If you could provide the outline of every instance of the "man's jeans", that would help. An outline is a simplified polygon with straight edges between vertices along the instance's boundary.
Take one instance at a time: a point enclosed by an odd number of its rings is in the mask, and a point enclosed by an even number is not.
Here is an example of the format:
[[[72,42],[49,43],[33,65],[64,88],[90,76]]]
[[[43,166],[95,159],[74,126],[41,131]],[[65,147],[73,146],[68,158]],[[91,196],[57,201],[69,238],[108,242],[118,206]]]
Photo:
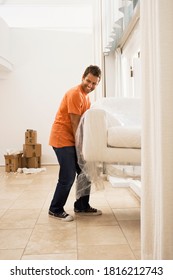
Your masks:
[[[76,177],[76,173],[78,176],[81,172],[81,170],[78,164],[76,152],[76,150],[74,146],[69,146],[67,147],[57,148],[53,147],[54,150],[58,160],[60,167],[59,174],[59,178],[53,198],[50,206],[50,210],[54,213],[59,213],[63,211],[64,210],[64,206],[67,200],[70,191]],[[82,210],[86,210],[89,206],[89,195],[91,184],[85,176],[84,177],[82,176],[83,179],[88,187],[88,191],[87,195],[85,195],[76,200],[74,204],[75,209]],[[78,187],[80,187],[78,183]]]

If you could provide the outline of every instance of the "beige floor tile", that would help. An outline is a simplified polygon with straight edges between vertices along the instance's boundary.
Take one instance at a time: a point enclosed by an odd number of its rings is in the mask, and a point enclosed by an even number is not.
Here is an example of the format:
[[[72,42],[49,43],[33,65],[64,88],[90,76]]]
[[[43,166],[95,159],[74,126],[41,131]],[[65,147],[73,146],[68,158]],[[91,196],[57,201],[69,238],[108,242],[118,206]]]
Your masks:
[[[96,190],[92,185],[90,200],[90,205],[95,208],[102,210],[103,214],[100,216],[91,217],[76,215],[73,208],[75,200],[75,181],[70,192],[65,208],[68,213],[74,216],[74,221],[69,223],[65,223],[49,217],[48,211],[55,189],[58,177],[59,168],[57,164],[54,166],[46,166],[46,171],[35,174],[6,173],[4,167],[0,167],[0,259],[24,259],[28,260],[51,259],[63,260],[90,259],[140,259],[140,200],[129,188],[117,187],[112,187],[109,181],[103,181],[104,189]]]
[[[22,193],[18,198],[20,200],[39,199],[46,199],[49,192],[49,190],[41,189],[39,189],[39,190],[35,188],[34,192],[33,190],[27,190]]]
[[[23,193],[23,189],[18,187],[17,189],[12,187],[13,188],[9,187],[3,187],[5,188],[1,188],[0,193],[1,200],[2,199],[14,200],[16,199]]]
[[[0,219],[2,217],[7,210],[5,209],[0,209]]]
[[[23,254],[23,249],[19,249],[9,250],[5,249],[7,250],[0,250],[0,260],[20,260]]]
[[[0,249],[20,249],[25,248],[26,245],[28,241],[32,231],[32,229],[14,229],[12,230],[0,230]]]
[[[14,177],[13,180],[11,178],[10,185],[8,179],[5,184],[3,184],[5,185],[1,187],[0,192],[1,190],[5,192],[13,193],[17,192],[18,193],[22,193],[22,191],[24,191],[27,187],[27,185],[25,184],[15,184],[11,183],[16,180],[15,179]]]
[[[44,198],[40,198],[39,200],[39,198],[35,199],[29,198],[24,200],[19,198],[20,199],[18,199],[11,205],[10,209],[41,209],[43,207],[45,199]]]
[[[74,222],[67,223],[60,221],[56,220],[54,224],[49,224],[48,228],[47,225],[36,225],[36,226],[33,232],[25,250],[25,254],[28,255],[48,254],[69,253],[75,253],[76,251],[76,226]]]
[[[124,209],[112,209],[118,221],[119,220],[140,220],[140,208],[126,208],[128,209],[122,208]]]
[[[2,210],[7,209],[15,202],[11,199],[0,199],[0,209]]]
[[[141,250],[133,250],[133,252],[137,260],[141,260]]]
[[[22,260],[77,260],[77,253],[64,253],[62,254],[48,254],[42,255],[44,254],[36,255],[23,255]]]
[[[12,186],[17,185],[17,186],[22,185],[27,185],[32,184],[33,180],[32,178],[28,179],[29,178],[25,178],[21,177],[23,178],[17,177],[16,176],[15,180],[11,180],[9,183],[9,185],[14,185]]]
[[[51,201],[53,197],[53,193],[52,192],[48,192],[50,193],[46,196],[48,197],[46,198],[42,209],[46,211],[47,210],[48,211]]]
[[[101,245],[83,246],[79,246],[78,249],[78,259],[81,260],[133,260],[136,258],[135,257],[129,246],[125,244],[120,244],[122,245],[116,244],[118,245]]]
[[[86,227],[95,226],[113,226],[118,225],[117,221],[115,217],[110,208],[100,208],[102,212],[102,215],[96,216],[83,216],[79,214],[76,214],[75,216],[77,220],[77,224],[78,228],[82,227],[82,226]]]
[[[93,193],[91,193],[90,198],[90,204],[92,207],[101,209],[103,208],[110,207],[108,201],[104,198],[106,198],[106,191],[104,190],[99,190],[101,191],[97,191]]]
[[[129,188],[120,188],[114,187],[116,188],[113,188],[109,191],[106,192],[106,198],[111,208],[125,208],[138,207],[140,206],[139,201],[132,193],[133,192],[129,191]]]
[[[80,246],[89,245],[99,245],[122,244],[126,244],[127,242],[119,226],[94,226],[92,227],[83,227],[77,228],[78,245]]]
[[[105,187],[105,183],[104,183],[101,189],[95,189],[94,187],[92,188],[91,186],[91,197],[94,198],[94,201],[98,199],[99,200],[100,198],[102,202],[105,201],[101,199],[104,198],[106,188]]]
[[[34,193],[40,193],[38,192],[42,193],[41,192],[45,193],[46,191],[49,192],[50,192],[51,185],[50,180],[49,180],[48,184],[45,180],[42,182],[36,183],[34,180],[32,184],[27,186],[25,189],[25,190],[30,191]]]
[[[20,210],[13,209],[11,210],[7,210],[3,216],[0,220],[0,229],[5,229],[24,228],[33,228],[35,225],[39,215],[40,211],[36,209],[37,210],[28,210],[24,209]]]
[[[33,182],[32,185],[28,186],[31,188],[34,185],[38,187],[38,188],[40,187],[45,188],[49,188],[49,187],[54,185],[55,177],[50,174],[46,176],[47,175],[40,177],[42,176],[38,174],[36,178],[32,180],[34,181]]]
[[[129,244],[133,251],[134,250],[140,250],[140,221],[138,220],[128,220],[126,221],[119,221],[119,223],[123,232],[127,239]]]

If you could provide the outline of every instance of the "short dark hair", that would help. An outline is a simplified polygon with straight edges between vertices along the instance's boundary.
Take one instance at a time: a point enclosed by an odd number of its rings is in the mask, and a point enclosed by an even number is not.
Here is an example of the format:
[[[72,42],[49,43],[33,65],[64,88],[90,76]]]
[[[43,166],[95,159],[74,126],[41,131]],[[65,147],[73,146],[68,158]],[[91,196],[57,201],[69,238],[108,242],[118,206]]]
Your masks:
[[[101,77],[101,71],[99,67],[95,65],[91,65],[87,67],[84,72],[83,77],[84,78],[89,74],[91,73],[92,75],[98,77],[100,81]]]

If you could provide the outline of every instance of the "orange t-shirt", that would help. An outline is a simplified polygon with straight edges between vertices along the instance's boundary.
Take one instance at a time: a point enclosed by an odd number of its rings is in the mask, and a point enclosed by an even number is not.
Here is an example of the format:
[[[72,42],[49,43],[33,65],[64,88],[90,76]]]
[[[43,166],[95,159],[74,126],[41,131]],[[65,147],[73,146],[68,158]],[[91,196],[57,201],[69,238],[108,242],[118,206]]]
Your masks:
[[[87,94],[82,90],[81,85],[79,85],[69,90],[64,96],[62,100],[58,111],[55,117],[54,123],[53,123],[50,136],[49,145],[56,147],[75,146],[75,141],[72,128],[70,117],[70,113],[76,114],[82,116],[82,115],[86,110],[90,108],[90,102],[88,94]]]

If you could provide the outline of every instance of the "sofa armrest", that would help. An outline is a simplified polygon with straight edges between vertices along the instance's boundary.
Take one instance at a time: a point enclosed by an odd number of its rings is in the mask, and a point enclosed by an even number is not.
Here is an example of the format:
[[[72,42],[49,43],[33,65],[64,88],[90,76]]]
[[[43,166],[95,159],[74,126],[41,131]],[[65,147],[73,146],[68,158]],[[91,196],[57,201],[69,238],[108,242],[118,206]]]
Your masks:
[[[105,152],[107,145],[107,127],[106,112],[102,109],[89,109],[85,114],[84,120],[83,133],[83,143],[82,150],[83,156],[86,161],[93,161],[94,157],[95,161],[99,161],[100,157],[100,153]]]

